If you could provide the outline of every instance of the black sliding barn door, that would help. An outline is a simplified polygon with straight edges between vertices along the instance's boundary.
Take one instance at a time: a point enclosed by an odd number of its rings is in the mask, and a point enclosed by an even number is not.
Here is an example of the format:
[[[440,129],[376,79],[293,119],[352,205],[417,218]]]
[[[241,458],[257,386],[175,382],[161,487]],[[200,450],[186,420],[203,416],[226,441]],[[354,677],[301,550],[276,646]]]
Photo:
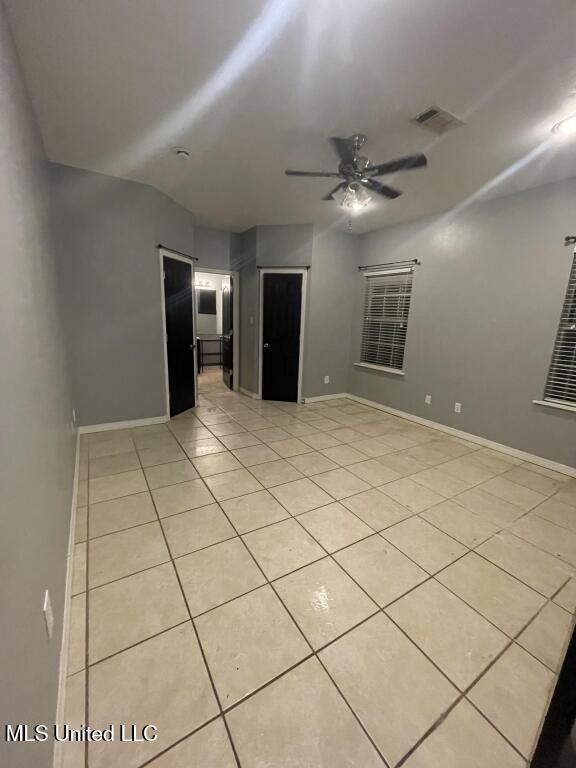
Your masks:
[[[193,269],[190,263],[170,258],[164,257],[163,261],[164,273],[164,286],[167,354],[170,402],[170,415],[173,416],[195,406],[195,371],[194,367],[195,343],[193,312]]]
[[[303,274],[277,273],[264,273],[263,277],[262,358],[262,399],[296,402],[298,397],[302,288]]]
[[[233,389],[233,340],[234,332],[233,323],[234,279],[231,275],[229,281],[229,286],[223,286],[222,293],[222,362],[223,380],[227,387]]]

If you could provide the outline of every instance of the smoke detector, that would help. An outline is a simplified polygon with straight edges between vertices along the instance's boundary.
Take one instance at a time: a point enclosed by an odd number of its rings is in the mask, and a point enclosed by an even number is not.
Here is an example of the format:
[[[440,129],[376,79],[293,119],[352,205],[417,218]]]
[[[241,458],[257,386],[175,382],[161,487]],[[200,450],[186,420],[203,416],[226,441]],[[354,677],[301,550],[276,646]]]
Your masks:
[[[441,134],[465,124],[462,121],[447,111],[437,106],[431,106],[419,114],[412,118],[411,122],[416,124],[436,134]]]

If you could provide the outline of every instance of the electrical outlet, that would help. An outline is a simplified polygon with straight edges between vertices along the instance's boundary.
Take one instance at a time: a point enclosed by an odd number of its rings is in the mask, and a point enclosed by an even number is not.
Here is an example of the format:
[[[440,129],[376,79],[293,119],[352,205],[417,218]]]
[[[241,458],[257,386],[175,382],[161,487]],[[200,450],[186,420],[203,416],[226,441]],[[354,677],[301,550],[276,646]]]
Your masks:
[[[457,413],[461,413],[462,408],[462,404],[458,402],[455,402],[454,407],[454,412]]]
[[[46,628],[49,641],[52,637],[53,627],[54,623],[54,619],[49,592],[48,590],[45,590],[44,596],[43,609],[44,616]]]
[[[432,396],[429,394],[428,393],[425,397],[425,404],[430,405],[432,401]]]
[[[324,384],[329,384],[330,382],[330,377],[329,375],[325,375],[324,378]]]

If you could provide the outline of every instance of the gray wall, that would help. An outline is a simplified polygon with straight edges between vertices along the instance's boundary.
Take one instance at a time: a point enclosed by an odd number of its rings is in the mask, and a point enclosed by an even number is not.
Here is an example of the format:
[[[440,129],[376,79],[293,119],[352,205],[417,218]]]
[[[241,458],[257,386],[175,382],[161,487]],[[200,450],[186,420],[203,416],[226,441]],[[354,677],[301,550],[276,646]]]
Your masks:
[[[198,259],[197,269],[205,268],[230,269],[230,247],[231,233],[221,230],[196,225],[194,229],[194,254]]]
[[[308,276],[308,286],[309,298],[304,356],[304,368],[303,391],[306,398],[348,392],[349,359],[350,339],[360,244],[360,238],[337,230],[314,227],[312,266]],[[329,384],[324,384],[324,378],[327,374],[330,378]]]
[[[300,267],[311,266],[312,262],[313,242],[313,225],[271,225],[257,227],[257,241],[256,264],[261,267]]]
[[[232,268],[240,272],[241,301],[240,306],[240,324],[241,328],[240,347],[241,366],[240,375],[240,387],[254,393],[258,393],[259,297],[259,285],[260,273],[257,267],[289,267],[312,266],[313,225],[257,226],[243,233],[232,235]]]
[[[240,387],[250,392],[256,393],[258,389],[257,350],[257,338],[255,331],[257,320],[258,296],[258,274],[256,268],[256,227],[241,233],[233,233],[231,237],[231,269],[239,272],[240,288]]]
[[[359,239],[342,232],[305,225],[288,225],[284,226],[259,226],[240,234],[232,236],[232,266],[241,270],[241,386],[252,392],[258,392],[259,289],[259,267],[309,267],[305,332],[302,395],[306,397],[345,392],[347,386],[352,305],[359,246]],[[324,385],[324,375],[330,375],[330,384]]]
[[[0,228],[3,248],[0,263],[0,401],[2,432],[0,443],[0,486],[3,492],[0,513],[0,613],[1,617],[0,708],[2,723],[51,723],[55,722],[64,596],[66,559],[74,464],[74,435],[70,424],[72,408],[68,390],[63,336],[57,310],[58,298],[53,246],[49,225],[46,162],[5,19],[4,10],[0,3]],[[2,736],[0,743],[0,765],[22,768],[47,768],[51,765],[52,743],[6,745]],[[51,642],[47,639],[42,612],[44,589],[49,588],[56,622]]]
[[[363,278],[356,278],[356,302],[352,337],[349,392],[570,466],[576,466],[576,414],[533,405],[532,399],[541,399],[572,260],[572,250],[563,247],[563,237],[574,232],[576,221],[576,179],[481,203],[463,213],[377,231],[361,237],[361,264],[371,264],[418,257],[422,263],[416,270],[407,342],[404,377],[356,368],[351,364],[359,359]],[[462,402],[462,414],[454,414],[454,401]],[[425,394],[432,394],[432,406],[424,405]]]
[[[52,165],[51,173],[58,251],[63,281],[65,325],[71,350],[73,398],[79,424],[86,425],[162,416],[166,411],[159,259],[157,243],[191,254],[198,250],[202,267],[229,268],[229,235],[202,228],[199,243],[195,243],[195,228],[192,214],[161,193],[146,185],[59,165]]]

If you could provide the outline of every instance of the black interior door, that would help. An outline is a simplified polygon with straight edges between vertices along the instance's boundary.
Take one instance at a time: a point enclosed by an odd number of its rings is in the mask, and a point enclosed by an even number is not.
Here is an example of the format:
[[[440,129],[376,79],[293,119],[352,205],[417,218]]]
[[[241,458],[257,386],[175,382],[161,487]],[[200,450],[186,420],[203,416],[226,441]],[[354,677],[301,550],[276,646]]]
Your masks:
[[[233,277],[230,275],[229,286],[223,284],[222,295],[222,360],[223,380],[227,387],[233,389],[233,336],[234,332],[233,325]]]
[[[193,407],[195,403],[195,376],[194,365],[195,343],[193,313],[192,264],[166,257],[164,257],[164,289],[170,405],[170,415],[173,416]]]
[[[298,397],[302,288],[302,274],[278,273],[265,273],[263,277],[262,378],[262,399],[296,402]]]

